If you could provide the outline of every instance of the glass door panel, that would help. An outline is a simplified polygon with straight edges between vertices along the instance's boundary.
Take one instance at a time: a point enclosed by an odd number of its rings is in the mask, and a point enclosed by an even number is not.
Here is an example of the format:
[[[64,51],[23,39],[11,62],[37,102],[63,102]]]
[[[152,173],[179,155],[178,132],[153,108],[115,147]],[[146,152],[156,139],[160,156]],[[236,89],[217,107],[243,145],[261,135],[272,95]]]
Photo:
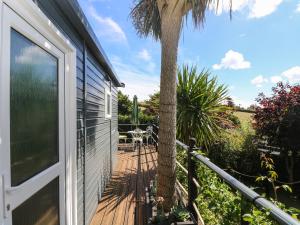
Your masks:
[[[58,60],[53,56],[18,32],[12,29],[11,34],[10,81],[10,116],[11,164],[11,185],[16,186],[27,180],[36,174],[44,170],[58,161],[58,66]]]
[[[19,206],[12,211],[12,215],[13,225],[59,225],[59,181],[57,177],[56,179],[51,182]]]

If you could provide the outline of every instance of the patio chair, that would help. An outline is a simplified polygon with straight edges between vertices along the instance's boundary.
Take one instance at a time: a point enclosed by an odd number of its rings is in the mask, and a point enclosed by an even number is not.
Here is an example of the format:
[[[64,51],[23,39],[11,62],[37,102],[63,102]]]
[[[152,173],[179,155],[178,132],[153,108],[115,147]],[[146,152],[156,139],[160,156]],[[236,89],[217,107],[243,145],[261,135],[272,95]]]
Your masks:
[[[149,142],[149,138],[153,139],[152,138],[153,128],[152,126],[148,126],[146,129],[146,132],[144,136],[146,139],[146,144],[148,148]]]
[[[119,135],[119,142],[120,144],[120,140],[124,140],[125,145],[127,142],[127,135]]]
[[[143,147],[143,139],[144,135],[141,129],[138,128],[136,129],[131,133],[132,137],[133,150],[134,148],[134,151],[136,147],[139,146],[139,150],[140,149],[142,145]]]

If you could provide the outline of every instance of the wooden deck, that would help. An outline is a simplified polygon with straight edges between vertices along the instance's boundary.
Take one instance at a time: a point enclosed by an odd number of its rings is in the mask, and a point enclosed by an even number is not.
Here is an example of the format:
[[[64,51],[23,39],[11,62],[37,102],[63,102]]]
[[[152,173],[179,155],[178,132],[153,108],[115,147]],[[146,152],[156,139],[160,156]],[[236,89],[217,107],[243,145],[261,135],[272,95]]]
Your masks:
[[[140,225],[147,224],[146,221],[149,215],[149,210],[146,206],[146,194],[145,189],[149,187],[150,180],[154,179],[156,171],[157,155],[155,148],[151,147],[142,148],[140,151],[133,152],[131,148],[125,148],[122,145],[117,154],[118,161],[113,173],[111,180],[106,189],[99,204],[95,215],[90,225]]]

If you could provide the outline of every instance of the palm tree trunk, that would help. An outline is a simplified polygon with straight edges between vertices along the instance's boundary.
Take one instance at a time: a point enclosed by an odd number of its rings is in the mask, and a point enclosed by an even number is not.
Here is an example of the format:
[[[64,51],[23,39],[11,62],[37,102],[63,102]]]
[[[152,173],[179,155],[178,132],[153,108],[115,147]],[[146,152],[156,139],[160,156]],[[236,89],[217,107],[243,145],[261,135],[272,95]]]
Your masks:
[[[174,10],[174,6],[170,3],[161,13],[161,47],[162,51],[161,68],[160,98],[159,113],[159,119],[160,123],[159,132],[158,165],[157,195],[164,198],[164,211],[169,212],[173,204],[175,189],[175,184],[176,178],[175,174],[176,162],[176,90],[177,56],[182,18],[179,11]],[[175,0],[170,2],[176,2]]]

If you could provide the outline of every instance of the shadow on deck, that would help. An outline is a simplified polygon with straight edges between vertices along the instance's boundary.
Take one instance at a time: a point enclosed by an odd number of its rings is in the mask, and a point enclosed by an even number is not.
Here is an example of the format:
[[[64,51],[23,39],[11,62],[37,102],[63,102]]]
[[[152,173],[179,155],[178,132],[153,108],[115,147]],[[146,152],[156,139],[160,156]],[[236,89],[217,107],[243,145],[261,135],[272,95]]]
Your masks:
[[[150,181],[154,179],[156,173],[157,159],[157,154],[154,147],[149,147],[143,148],[139,151],[132,151],[132,148],[121,145],[117,154],[117,164],[112,175],[110,182],[104,192],[95,214],[90,225],[140,225],[147,224],[148,213],[149,211],[146,206],[146,193],[145,189],[149,187]]]

